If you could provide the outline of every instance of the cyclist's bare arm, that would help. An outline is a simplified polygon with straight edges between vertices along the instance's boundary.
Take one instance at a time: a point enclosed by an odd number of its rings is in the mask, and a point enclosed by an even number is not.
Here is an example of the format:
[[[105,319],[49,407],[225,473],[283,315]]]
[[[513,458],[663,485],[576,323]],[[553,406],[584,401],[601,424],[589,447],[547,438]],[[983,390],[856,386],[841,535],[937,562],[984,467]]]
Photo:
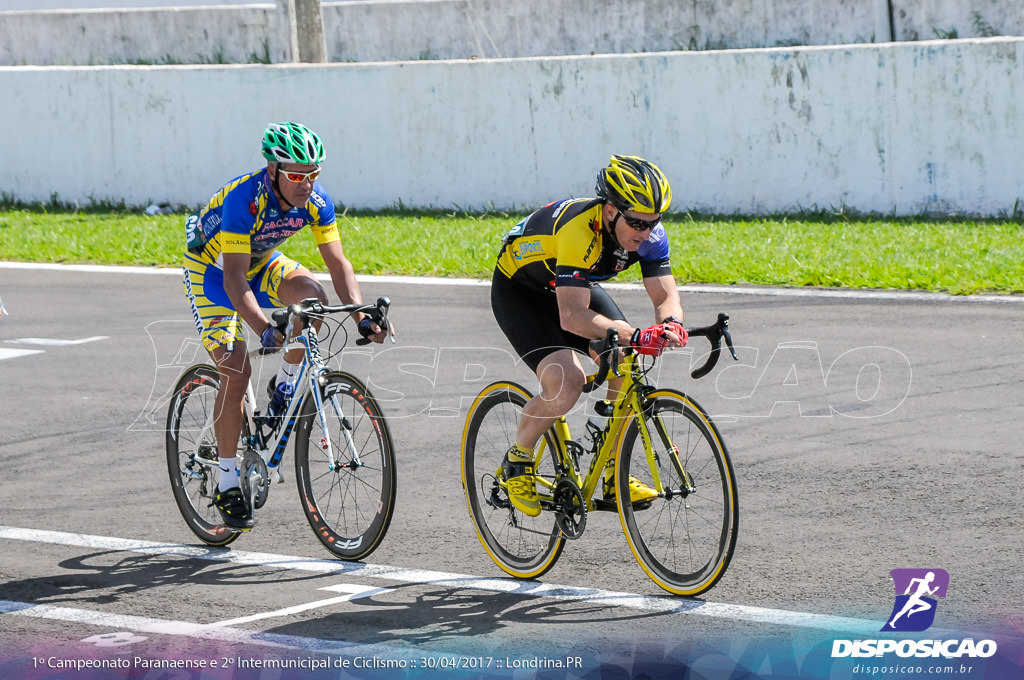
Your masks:
[[[271,324],[260,308],[257,299],[247,284],[246,276],[250,262],[250,255],[245,253],[223,253],[224,288],[235,310],[246,323],[258,334]]]
[[[354,268],[345,255],[340,241],[332,241],[319,245],[319,250],[330,275],[336,293],[343,304],[361,304],[362,300],[360,288],[355,276]],[[375,342],[382,343],[389,333],[375,324],[371,327],[377,330],[369,337]],[[354,319],[358,322],[365,314],[357,313]],[[390,334],[394,336],[394,325],[390,324]]]
[[[319,245],[319,251],[330,274],[335,291],[343,304],[362,304],[362,299],[360,289],[356,279],[353,267],[345,255],[340,241],[333,241]]]
[[[679,293],[673,276],[667,274],[666,276],[648,277],[643,278],[644,287],[654,306],[656,324],[671,316],[683,322],[683,313]]]

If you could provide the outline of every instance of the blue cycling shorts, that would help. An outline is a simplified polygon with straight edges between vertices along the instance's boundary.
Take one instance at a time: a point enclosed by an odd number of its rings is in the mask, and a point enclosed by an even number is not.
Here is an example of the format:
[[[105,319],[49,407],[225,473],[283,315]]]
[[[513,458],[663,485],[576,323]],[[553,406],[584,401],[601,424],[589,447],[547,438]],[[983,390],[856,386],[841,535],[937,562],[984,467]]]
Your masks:
[[[194,320],[204,346],[209,351],[233,342],[245,342],[244,326],[225,291],[223,270],[214,264],[209,264],[186,252],[183,267],[185,292],[191,306]],[[261,307],[268,308],[285,306],[277,297],[279,286],[286,276],[302,266],[275,250],[262,266],[247,272],[247,282]]]

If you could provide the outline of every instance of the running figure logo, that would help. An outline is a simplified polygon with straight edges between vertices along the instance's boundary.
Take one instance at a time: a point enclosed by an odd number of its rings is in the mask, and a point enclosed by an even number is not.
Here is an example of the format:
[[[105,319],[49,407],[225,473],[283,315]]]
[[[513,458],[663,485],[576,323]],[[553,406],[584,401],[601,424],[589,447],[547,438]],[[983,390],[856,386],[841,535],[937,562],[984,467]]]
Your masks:
[[[934,620],[937,603],[935,597],[946,597],[949,580],[949,573],[942,569],[895,569],[890,572],[894,583],[896,594],[893,610],[887,623],[879,630],[884,631],[918,632],[925,630],[931,626]]]

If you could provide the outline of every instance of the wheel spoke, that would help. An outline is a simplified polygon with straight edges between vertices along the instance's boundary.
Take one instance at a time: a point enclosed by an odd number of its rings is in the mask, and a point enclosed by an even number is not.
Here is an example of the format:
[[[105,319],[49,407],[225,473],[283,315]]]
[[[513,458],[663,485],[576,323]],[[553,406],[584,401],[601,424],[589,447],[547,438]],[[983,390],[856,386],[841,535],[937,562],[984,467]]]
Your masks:
[[[696,595],[713,586],[725,572],[734,549],[738,522],[738,505],[734,477],[728,455],[713,424],[698,406],[684,395],[661,389],[654,398],[650,428],[658,446],[664,451],[679,450],[679,457],[664,454],[657,457],[658,473],[665,488],[684,489],[686,485],[679,464],[691,476],[696,492],[655,499],[648,507],[634,508],[628,503],[620,503],[620,514],[632,551],[646,572],[662,587],[677,594]],[[648,484],[653,477],[635,419],[629,425],[623,440],[617,484],[620,498],[628,497],[628,478],[632,476]]]
[[[303,507],[307,519],[321,543],[336,556],[351,560],[362,559],[378,547],[388,529],[394,508],[396,485],[394,454],[386,423],[374,399],[356,379],[344,373],[330,373],[323,388],[325,397],[323,419],[317,414],[315,401],[310,398],[303,405],[296,434],[296,476]],[[328,459],[323,443],[327,440],[335,460]]]
[[[492,497],[497,474],[505,454],[514,442],[523,407],[530,395],[525,389],[511,383],[497,383],[485,389],[477,399],[467,419],[462,455],[463,483],[471,515],[482,543],[496,564],[509,574],[522,578],[537,578],[552,567],[560,554],[565,542],[556,527],[553,514],[545,511],[539,517],[530,517],[512,507],[503,488],[498,491],[499,508],[488,502]],[[544,456],[537,465],[536,474],[553,480],[554,470],[550,456]],[[549,434],[542,444],[550,449],[554,446]]]
[[[217,447],[212,426],[212,418],[219,384],[216,368],[202,365],[189,368],[179,380],[169,406],[166,435],[166,457],[174,499],[189,529],[203,542],[210,545],[225,545],[236,539],[239,534],[225,529],[218,511],[211,504],[218,486],[219,468],[215,465],[203,465],[202,459],[216,461]]]

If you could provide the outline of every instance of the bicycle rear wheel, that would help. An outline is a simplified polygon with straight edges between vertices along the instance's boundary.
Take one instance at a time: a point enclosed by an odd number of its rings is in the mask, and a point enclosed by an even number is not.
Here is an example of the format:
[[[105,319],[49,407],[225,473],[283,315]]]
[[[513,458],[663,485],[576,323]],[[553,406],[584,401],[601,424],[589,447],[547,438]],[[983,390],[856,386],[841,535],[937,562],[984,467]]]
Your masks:
[[[565,540],[556,526],[554,513],[543,512],[537,517],[529,517],[513,507],[498,477],[504,455],[514,442],[523,407],[532,395],[522,387],[512,382],[498,382],[487,387],[478,395],[467,417],[462,444],[462,481],[472,519],[482,545],[497,565],[508,574],[518,578],[536,578],[544,574],[555,564],[563,549]],[[537,475],[554,480],[554,439],[550,433],[541,438],[535,470]]]
[[[737,537],[739,510],[735,477],[727,450],[716,427],[698,404],[682,393],[672,390],[658,390],[648,395],[648,405],[643,415],[650,432],[653,455],[648,458],[634,413],[623,435],[616,472],[617,498],[628,499],[630,475],[656,489],[653,470],[657,472],[665,492],[649,504],[618,503],[620,519],[631,550],[645,572],[661,587],[675,594],[693,596],[712,588],[724,574],[732,557]]]
[[[300,410],[296,432],[295,463],[298,490],[305,515],[316,536],[332,554],[346,560],[359,560],[374,552],[386,534],[393,514],[396,496],[396,472],[392,440],[385,420],[376,402],[361,382],[346,373],[332,372],[324,376],[322,386],[324,422],[319,417],[313,395],[308,395]],[[325,445],[329,440],[333,461],[328,457]]]
[[[176,504],[190,530],[204,543],[214,546],[223,546],[235,540],[240,534],[225,527],[218,511],[212,504],[217,491],[219,474],[217,444],[213,427],[214,405],[220,384],[217,369],[208,365],[196,365],[185,371],[176,385],[169,405],[165,437],[166,456],[171,485]]]

